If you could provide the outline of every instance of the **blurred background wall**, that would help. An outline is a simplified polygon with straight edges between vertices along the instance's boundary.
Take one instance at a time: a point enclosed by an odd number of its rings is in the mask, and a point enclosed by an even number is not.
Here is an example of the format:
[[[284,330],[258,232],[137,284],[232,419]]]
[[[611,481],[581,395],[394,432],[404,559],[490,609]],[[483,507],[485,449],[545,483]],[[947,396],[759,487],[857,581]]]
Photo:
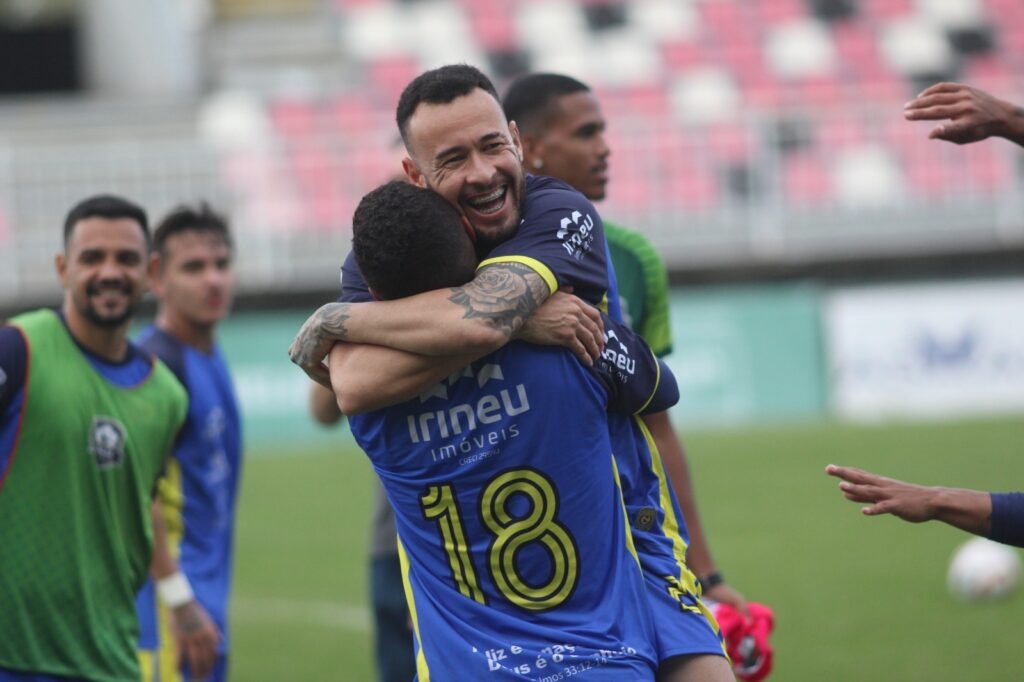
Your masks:
[[[469,61],[491,74],[501,91],[510,78],[529,70],[563,71],[594,86],[609,122],[611,184],[601,214],[647,234],[668,263],[673,282],[674,363],[684,392],[676,417],[692,426],[830,417],[871,418],[1021,411],[1024,396],[1024,152],[1002,139],[961,148],[926,139],[930,126],[903,120],[902,104],[932,82],[959,79],[1016,102],[1024,101],[1024,4],[1017,0],[151,0],[10,0],[0,4],[0,308],[5,314],[58,300],[52,265],[64,212],[88,193],[113,191],[142,202],[155,218],[178,202],[206,199],[230,213],[238,238],[239,306],[223,335],[256,443],[316,438],[305,416],[305,377],[285,361],[286,345],[306,313],[337,295],[338,267],[349,249],[351,212],[363,194],[395,171],[393,109],[402,88],[418,72],[447,62]]]

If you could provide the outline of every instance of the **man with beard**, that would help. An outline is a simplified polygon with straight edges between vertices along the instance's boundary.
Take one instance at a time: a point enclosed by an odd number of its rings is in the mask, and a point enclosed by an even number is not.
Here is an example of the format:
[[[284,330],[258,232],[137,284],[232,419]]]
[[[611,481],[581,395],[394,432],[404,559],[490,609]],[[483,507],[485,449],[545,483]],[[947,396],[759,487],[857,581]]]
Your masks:
[[[75,205],[64,222],[64,251],[56,256],[56,269],[65,292],[60,310],[43,309],[16,316],[0,332],[0,591],[0,680],[102,680],[106,682],[138,682],[135,593],[144,581],[154,547],[150,508],[154,487],[188,405],[184,390],[167,368],[127,340],[132,315],[147,286],[149,235],[145,211],[128,201],[114,196],[95,196]],[[161,578],[174,562],[160,552],[155,570]],[[199,608],[192,600],[181,609]]]

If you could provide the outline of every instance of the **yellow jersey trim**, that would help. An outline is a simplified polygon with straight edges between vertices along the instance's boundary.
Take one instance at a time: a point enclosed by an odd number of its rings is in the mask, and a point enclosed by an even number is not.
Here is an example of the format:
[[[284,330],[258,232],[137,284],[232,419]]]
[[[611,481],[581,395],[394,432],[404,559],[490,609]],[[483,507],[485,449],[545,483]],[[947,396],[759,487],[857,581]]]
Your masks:
[[[397,547],[399,556],[403,586],[417,644],[416,665],[417,677],[420,682],[430,682],[430,674],[428,665],[426,661],[418,620],[418,615],[409,577],[409,560],[401,540],[397,539]]]
[[[656,370],[656,378],[650,395],[640,408],[633,415],[639,415],[644,411],[654,398],[660,385],[661,364],[656,355],[651,351],[652,356],[654,357]],[[652,460],[653,455],[656,450],[653,440],[648,433],[647,438],[652,450]],[[663,474],[658,476],[664,482]],[[659,456],[659,465],[660,463],[660,454]]]
[[[550,294],[554,294],[558,289],[558,282],[552,271],[543,263],[533,258],[522,256],[502,256],[483,260],[478,266],[477,271],[487,266],[503,263],[517,263],[525,265],[540,275],[547,285],[549,289]]]

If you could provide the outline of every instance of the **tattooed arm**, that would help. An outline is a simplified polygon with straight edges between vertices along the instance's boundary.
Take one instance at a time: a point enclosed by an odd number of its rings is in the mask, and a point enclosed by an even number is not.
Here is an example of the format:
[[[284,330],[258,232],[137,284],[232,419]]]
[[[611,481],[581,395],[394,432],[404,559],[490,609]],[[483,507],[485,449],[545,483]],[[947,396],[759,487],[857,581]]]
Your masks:
[[[474,279],[464,286],[430,292],[394,301],[359,303],[329,303],[317,310],[302,327],[289,349],[290,358],[315,380],[326,386],[330,385],[329,373],[323,361],[336,341],[383,346],[426,356],[483,355],[499,348],[509,341],[527,319],[552,293],[544,279],[530,267],[517,262],[501,262],[481,268]]]
[[[396,404],[422,393],[433,385],[481,357],[482,353],[437,357],[426,356],[376,345],[344,343],[336,343],[330,352],[329,361],[332,388],[338,405],[346,414],[357,414]],[[591,365],[602,352],[603,322],[597,309],[569,293],[556,292],[529,317],[515,337],[531,344],[560,346],[572,351],[584,364]]]

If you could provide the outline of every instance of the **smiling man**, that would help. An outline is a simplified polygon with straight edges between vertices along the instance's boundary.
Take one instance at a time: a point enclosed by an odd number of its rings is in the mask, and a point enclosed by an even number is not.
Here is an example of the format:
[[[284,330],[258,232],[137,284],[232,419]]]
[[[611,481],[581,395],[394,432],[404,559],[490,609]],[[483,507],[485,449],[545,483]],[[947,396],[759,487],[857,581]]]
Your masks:
[[[290,350],[291,358],[317,380],[326,381],[322,358],[338,340],[348,342],[331,354],[332,374],[341,410],[351,414],[392,405],[415,396],[438,381],[521,334],[525,320],[569,286],[575,295],[556,300],[576,305],[547,326],[563,336],[540,341],[568,346],[588,365],[603,351],[603,333],[588,316],[616,301],[601,220],[590,200],[558,179],[523,174],[521,142],[516,124],[506,120],[491,80],[474,67],[455,64],[424,73],[408,84],[399,101],[396,118],[409,155],[403,164],[411,182],[440,194],[460,211],[474,234],[481,263],[471,283],[392,301],[370,303],[368,290],[350,254],[343,273],[343,302],[324,305],[303,325]],[[673,680],[730,680],[716,626],[698,600],[696,582],[683,561],[682,519],[673,495],[663,486],[656,449],[650,448],[642,426],[623,417],[609,430],[623,440],[615,445],[627,506],[635,510],[635,522],[655,535],[649,545],[670,579],[661,591],[700,633],[674,672]],[[622,314],[613,309],[609,317],[617,320]]]
[[[517,128],[506,121],[492,83],[484,74],[469,65],[452,65],[421,74],[404,90],[396,111],[397,124],[410,156],[402,163],[411,183],[437,192],[460,210],[474,231],[478,255],[484,258],[475,278],[464,286],[434,291],[396,301],[364,303],[370,299],[351,253],[343,268],[343,302],[324,305],[303,326],[289,350],[291,358],[313,378],[329,386],[324,359],[336,340],[379,345],[429,356],[483,356],[508,342],[532,312],[562,287],[571,287],[575,296],[595,304],[607,302],[608,277],[603,232],[599,216],[586,198],[558,180],[539,176],[524,176]],[[565,341],[581,359],[590,364],[602,348],[601,329],[582,303],[570,311],[568,301],[563,326]],[[410,387],[401,382],[383,388],[401,399]],[[353,405],[366,410],[375,405]]]
[[[128,341],[127,336],[133,313],[148,285],[149,235],[145,211],[125,199],[98,195],[76,205],[65,219],[63,252],[56,256],[56,270],[65,292],[60,310],[39,310],[14,317],[0,332],[0,603],[0,680],[56,680],[78,679],[137,682],[135,593],[145,579],[153,545],[150,521],[151,495],[173,439],[184,418],[187,405],[185,392],[166,367]]]

